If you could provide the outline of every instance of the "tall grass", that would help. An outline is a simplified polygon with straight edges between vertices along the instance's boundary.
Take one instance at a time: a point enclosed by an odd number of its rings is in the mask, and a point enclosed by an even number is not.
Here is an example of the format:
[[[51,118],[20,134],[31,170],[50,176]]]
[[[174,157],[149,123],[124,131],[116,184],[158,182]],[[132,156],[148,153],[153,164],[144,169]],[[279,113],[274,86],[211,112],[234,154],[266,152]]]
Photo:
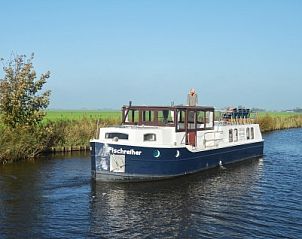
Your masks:
[[[105,127],[109,125],[115,125],[120,123],[120,114],[114,113],[116,114],[108,114],[109,117],[105,117],[101,114],[97,116],[90,116],[76,117],[65,114],[66,117],[48,118],[40,125],[34,128],[25,127],[21,127],[14,129],[6,128],[0,121],[0,162],[8,162],[28,158],[33,158],[42,153],[52,148],[85,146],[89,146],[89,140],[96,136],[98,121],[98,127]],[[302,127],[302,114],[294,114],[280,115],[272,113],[258,115],[256,121],[260,126],[262,132],[291,128]]]
[[[287,116],[283,115],[276,115],[268,113],[264,115],[262,115],[257,117],[256,121],[260,126],[260,128],[262,132],[266,132],[270,131],[277,130],[292,128],[297,128],[302,127],[302,114],[288,114]]]
[[[53,135],[50,127],[42,125],[41,126],[31,127],[22,126],[15,128],[10,128],[2,126],[0,128],[0,162],[9,162],[29,158],[33,158],[40,154],[52,145],[53,145],[56,139],[54,133]]]
[[[87,118],[83,118],[78,120],[69,120],[49,121],[47,125],[50,125],[53,130],[53,133],[57,139],[55,143],[52,147],[66,147],[81,146],[85,146],[89,145],[89,140],[95,136],[97,131],[97,127],[104,127],[110,125],[115,125],[119,123],[119,119],[99,119],[99,120]]]
[[[105,127],[111,125],[116,125],[120,123],[120,115],[108,118],[93,119],[92,117],[87,118],[85,117],[81,119],[77,120],[74,119],[70,120],[62,120],[48,121],[52,126],[54,137],[55,139],[53,147],[63,147],[84,146],[88,145],[90,139],[96,136],[97,126],[97,121],[99,122],[97,127]],[[262,132],[291,128],[302,127],[302,114],[275,115],[274,113],[267,113],[267,114],[258,116],[255,123],[259,123]]]
[[[102,119],[98,120],[89,118],[83,118],[78,120],[62,120],[62,119],[53,121],[49,120],[34,128],[32,127],[20,127],[13,129],[6,127],[0,123],[0,161],[1,163],[16,161],[21,159],[34,158],[44,152],[48,151],[53,148],[85,146],[89,146],[89,140],[95,136],[97,127],[97,122],[99,120],[98,127],[103,127],[119,123],[119,119]]]

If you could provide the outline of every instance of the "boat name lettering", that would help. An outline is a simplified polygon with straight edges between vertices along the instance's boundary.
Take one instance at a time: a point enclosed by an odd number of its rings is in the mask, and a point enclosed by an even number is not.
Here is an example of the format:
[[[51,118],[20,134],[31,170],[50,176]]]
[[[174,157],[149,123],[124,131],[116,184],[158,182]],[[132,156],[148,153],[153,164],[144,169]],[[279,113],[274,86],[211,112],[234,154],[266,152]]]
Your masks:
[[[109,147],[109,152],[115,154],[134,155],[141,155],[142,151],[137,151],[133,149],[124,150],[123,148],[116,149],[116,148]]]

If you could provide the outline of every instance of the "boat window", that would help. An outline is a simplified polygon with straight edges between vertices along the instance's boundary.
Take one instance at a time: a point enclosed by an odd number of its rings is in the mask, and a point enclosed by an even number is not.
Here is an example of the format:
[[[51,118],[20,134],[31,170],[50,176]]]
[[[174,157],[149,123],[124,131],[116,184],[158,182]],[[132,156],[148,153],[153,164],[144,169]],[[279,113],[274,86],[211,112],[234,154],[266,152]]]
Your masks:
[[[185,121],[185,111],[181,110],[179,110],[178,113],[178,123],[184,123]]]
[[[203,124],[205,120],[205,112],[201,111],[198,111],[197,114],[197,123],[199,124]]]
[[[156,134],[150,133],[146,134],[144,134],[144,141],[156,141]]]
[[[233,142],[233,131],[231,128],[229,131],[229,142]]]
[[[137,124],[139,120],[139,111],[137,110],[129,110],[127,117],[126,122],[130,122],[134,124]]]
[[[184,131],[185,129],[185,111],[181,110],[180,110],[178,111],[177,112],[177,116],[176,114],[177,120],[177,129],[180,131]]]
[[[110,133],[106,133],[105,136],[106,139],[111,139],[115,138],[128,140],[128,134],[121,133],[117,133],[114,132]]]
[[[246,137],[248,141],[250,138],[250,128],[246,128]]]
[[[214,115],[212,111],[206,111],[206,127],[209,128],[214,127]]]
[[[254,129],[255,128],[251,127],[251,139],[254,139]]]
[[[173,123],[171,122],[173,122],[174,112],[169,110],[161,110],[163,111],[159,111],[158,114],[158,121],[163,124]]]
[[[150,110],[146,111],[142,111],[142,122],[145,123],[150,123],[155,121],[155,112]]]
[[[238,140],[238,129],[234,129],[234,142],[237,142]]]
[[[188,123],[193,123],[191,124],[195,123],[195,112],[193,111],[188,111]]]

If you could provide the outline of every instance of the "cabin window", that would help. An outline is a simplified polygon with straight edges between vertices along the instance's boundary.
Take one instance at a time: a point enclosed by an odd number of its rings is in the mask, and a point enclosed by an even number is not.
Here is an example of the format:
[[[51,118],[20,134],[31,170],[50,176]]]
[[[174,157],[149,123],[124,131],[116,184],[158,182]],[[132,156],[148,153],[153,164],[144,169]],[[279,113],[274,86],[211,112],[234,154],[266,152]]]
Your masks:
[[[248,141],[250,138],[250,128],[246,128],[246,137]]]
[[[139,111],[135,110],[129,110],[128,114],[127,112],[127,117],[125,118],[125,122],[128,123],[137,124],[139,120]]]
[[[234,129],[234,142],[237,142],[238,140],[238,129]]]
[[[199,111],[197,113],[197,123],[199,124],[203,124],[205,121],[205,112]]]
[[[182,131],[186,130],[185,129],[185,111],[181,110],[179,110],[178,109],[177,114],[176,116],[178,121],[177,126],[178,127],[177,130]]]
[[[254,139],[254,129],[255,128],[251,127],[251,139]]]
[[[206,111],[206,128],[210,128],[214,127],[214,118],[213,120],[214,116],[214,113],[211,111]]]
[[[106,139],[112,139],[116,138],[121,139],[128,140],[128,134],[120,133],[116,133],[112,132],[110,133],[106,133],[105,136]]]
[[[174,111],[168,110],[161,110],[163,111],[159,111],[158,114],[158,121],[163,124],[173,123],[174,117]]]
[[[142,111],[142,122],[146,124],[151,124],[149,123],[155,122],[155,112],[150,110],[148,111]]]
[[[229,131],[229,142],[233,142],[233,131],[231,128]]]
[[[184,123],[185,121],[185,111],[181,110],[179,110],[178,113],[178,123]]]
[[[156,134],[150,133],[146,134],[144,134],[144,141],[156,141]]]
[[[193,111],[188,111],[188,123],[190,123],[194,124],[195,122],[195,112]]]

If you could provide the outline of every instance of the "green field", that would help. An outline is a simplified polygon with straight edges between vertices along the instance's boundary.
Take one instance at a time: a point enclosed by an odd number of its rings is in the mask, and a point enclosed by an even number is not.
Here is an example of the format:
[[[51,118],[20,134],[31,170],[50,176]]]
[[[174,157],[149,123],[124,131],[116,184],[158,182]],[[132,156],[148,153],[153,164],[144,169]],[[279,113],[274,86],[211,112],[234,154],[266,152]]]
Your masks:
[[[58,120],[80,120],[84,118],[89,119],[101,119],[105,120],[106,119],[120,119],[121,115],[120,111],[97,111],[90,110],[92,111],[78,110],[48,110],[45,118],[47,120],[55,121]],[[276,117],[285,118],[298,115],[302,115],[301,114],[292,112],[258,112],[256,116],[261,118],[264,117],[268,115],[272,117]]]
[[[47,110],[45,120],[57,121],[58,120],[79,120],[84,118],[89,119],[117,119],[121,117],[121,113],[118,111],[94,111],[68,110]]]

